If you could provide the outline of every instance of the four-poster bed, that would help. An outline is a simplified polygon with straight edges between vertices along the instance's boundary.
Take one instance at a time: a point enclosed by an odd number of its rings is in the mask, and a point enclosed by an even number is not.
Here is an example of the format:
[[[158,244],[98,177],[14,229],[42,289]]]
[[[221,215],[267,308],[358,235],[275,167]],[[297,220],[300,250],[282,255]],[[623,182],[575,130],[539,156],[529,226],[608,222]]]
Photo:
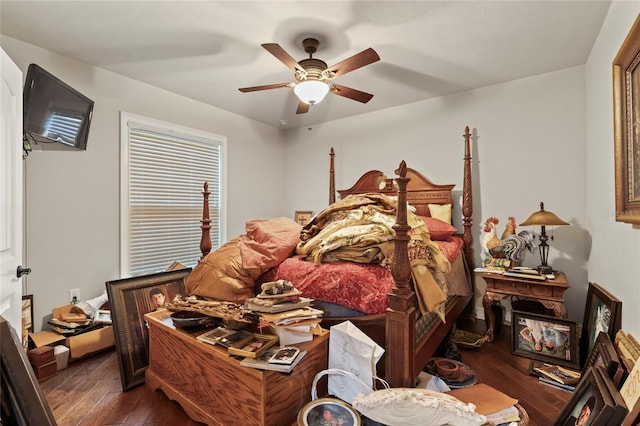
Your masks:
[[[388,307],[380,313],[351,315],[325,315],[322,325],[326,328],[343,321],[349,320],[384,348],[386,353],[378,366],[378,374],[384,377],[392,387],[414,387],[417,376],[437,350],[473,297],[473,274],[474,256],[472,231],[472,189],[470,143],[471,135],[467,126],[464,135],[465,148],[462,199],[462,233],[442,240],[459,241],[458,256],[449,257],[452,267],[447,276],[447,286],[454,286],[456,290],[449,290],[444,309],[439,315],[434,312],[424,314],[413,287],[412,268],[408,248],[412,231],[408,223],[407,203],[413,214],[426,218],[432,216],[431,211],[439,206],[453,206],[452,192],[454,185],[436,185],[415,170],[407,167],[405,161],[401,162],[395,179],[386,178],[382,172],[375,170],[365,172],[350,189],[338,191],[343,199],[349,195],[376,193],[394,197],[397,201],[396,217],[393,228],[395,232],[391,271],[392,284],[385,296]],[[205,183],[201,247],[203,259],[209,254],[211,247],[209,235],[208,191]],[[334,152],[332,147],[330,158],[330,204],[336,203]],[[270,278],[283,278],[276,267],[264,275]],[[448,276],[462,278],[462,283],[450,284]],[[296,281],[290,280],[298,287]]]

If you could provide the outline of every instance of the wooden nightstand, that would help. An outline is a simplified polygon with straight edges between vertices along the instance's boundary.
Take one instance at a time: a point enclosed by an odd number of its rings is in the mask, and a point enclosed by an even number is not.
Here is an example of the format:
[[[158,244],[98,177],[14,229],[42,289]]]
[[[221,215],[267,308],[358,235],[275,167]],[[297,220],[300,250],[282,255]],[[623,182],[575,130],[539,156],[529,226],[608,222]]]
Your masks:
[[[487,288],[483,297],[483,305],[485,316],[488,320],[487,334],[489,341],[493,341],[493,333],[495,325],[495,318],[491,308],[491,304],[498,304],[503,298],[515,296],[534,299],[540,302],[548,309],[553,309],[555,316],[562,318],[567,318],[567,311],[563,295],[569,285],[563,272],[555,272],[556,278],[543,281],[539,281],[531,279],[510,277],[499,274],[484,272],[482,276],[486,283]]]

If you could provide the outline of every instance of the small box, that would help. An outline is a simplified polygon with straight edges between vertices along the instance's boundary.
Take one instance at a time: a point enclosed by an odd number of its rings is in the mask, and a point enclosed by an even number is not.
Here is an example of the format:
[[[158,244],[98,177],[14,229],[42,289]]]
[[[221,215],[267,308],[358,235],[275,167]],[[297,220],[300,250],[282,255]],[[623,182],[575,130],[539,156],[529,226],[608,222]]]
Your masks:
[[[83,324],[88,321],[86,313],[77,305],[71,304],[54,308],[52,312],[52,317],[66,322]]]
[[[43,346],[47,346],[52,345],[59,342],[63,342],[65,339],[65,337],[58,333],[52,330],[42,330],[44,331],[29,334],[30,345],[37,348]]]
[[[33,367],[39,366],[55,361],[54,348],[50,346],[42,346],[34,349],[28,350],[28,356],[29,360]]]
[[[63,345],[56,345],[54,348],[54,353],[57,364],[57,370],[59,371],[67,367],[69,359],[70,352],[69,348]]]
[[[94,353],[115,346],[115,336],[113,330],[113,326],[107,326],[102,328],[96,329],[67,338],[64,344],[70,349],[70,359],[75,360]]]
[[[57,363],[55,359],[53,361],[37,366],[33,366],[34,371],[38,381],[43,381],[57,374]]]

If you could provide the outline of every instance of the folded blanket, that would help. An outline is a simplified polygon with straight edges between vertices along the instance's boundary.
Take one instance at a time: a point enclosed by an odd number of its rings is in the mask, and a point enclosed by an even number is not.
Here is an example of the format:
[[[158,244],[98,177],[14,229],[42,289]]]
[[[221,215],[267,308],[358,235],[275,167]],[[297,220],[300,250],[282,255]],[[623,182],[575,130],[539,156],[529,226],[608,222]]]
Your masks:
[[[325,209],[303,228],[299,244],[296,248],[296,254],[312,259],[315,264],[337,260],[367,263],[379,263],[390,269],[392,262],[393,239],[395,235],[394,226],[396,219],[396,201],[382,194],[359,194],[348,196]],[[414,286],[422,313],[437,312],[444,321],[444,306],[447,296],[444,274],[450,270],[449,261],[440,250],[438,245],[430,239],[428,230],[421,219],[412,212],[408,212],[408,223],[411,228],[409,250]]]

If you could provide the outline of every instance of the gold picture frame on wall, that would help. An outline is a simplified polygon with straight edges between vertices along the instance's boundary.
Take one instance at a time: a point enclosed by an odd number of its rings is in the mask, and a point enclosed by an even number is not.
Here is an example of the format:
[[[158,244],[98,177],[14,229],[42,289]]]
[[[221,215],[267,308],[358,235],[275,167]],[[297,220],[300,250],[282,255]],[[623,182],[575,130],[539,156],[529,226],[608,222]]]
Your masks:
[[[312,216],[312,211],[296,211],[295,214],[294,218],[295,222],[303,226],[304,226],[311,220]]]
[[[640,111],[640,15],[636,20],[613,61],[614,132],[615,174],[615,187],[616,221],[640,226],[640,125],[639,121]]]

